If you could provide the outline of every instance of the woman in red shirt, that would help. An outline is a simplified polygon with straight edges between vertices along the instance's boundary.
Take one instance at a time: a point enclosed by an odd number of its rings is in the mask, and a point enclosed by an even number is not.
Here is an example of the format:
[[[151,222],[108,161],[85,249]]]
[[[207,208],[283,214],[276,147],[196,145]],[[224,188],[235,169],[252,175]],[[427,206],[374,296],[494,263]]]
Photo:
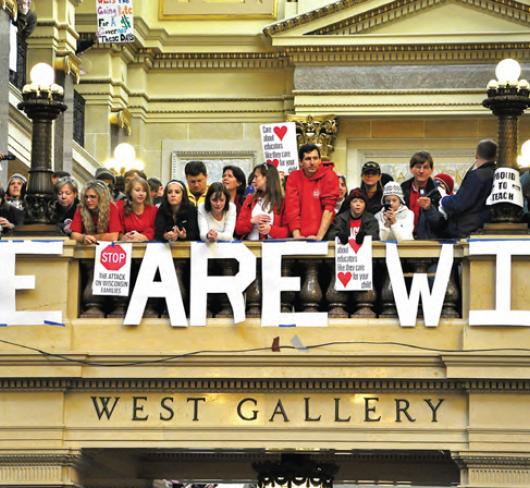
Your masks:
[[[156,206],[152,205],[148,182],[141,177],[137,176],[128,182],[126,189],[126,199],[120,209],[120,219],[124,233],[121,240],[127,242],[142,242],[154,240],[154,226],[157,210]]]
[[[256,188],[256,192],[248,195],[243,204],[236,223],[235,233],[247,240],[260,240],[268,238],[274,238],[279,239],[288,237],[289,231],[283,220],[284,208],[284,197],[277,168],[272,165],[264,163],[255,167],[253,173],[253,183]]]
[[[83,190],[80,204],[76,210],[71,225],[71,238],[83,244],[96,244],[98,240],[105,241],[112,241],[117,240],[121,231],[120,221],[118,211],[111,199],[111,195],[107,186],[103,181],[93,180],[87,183]]]

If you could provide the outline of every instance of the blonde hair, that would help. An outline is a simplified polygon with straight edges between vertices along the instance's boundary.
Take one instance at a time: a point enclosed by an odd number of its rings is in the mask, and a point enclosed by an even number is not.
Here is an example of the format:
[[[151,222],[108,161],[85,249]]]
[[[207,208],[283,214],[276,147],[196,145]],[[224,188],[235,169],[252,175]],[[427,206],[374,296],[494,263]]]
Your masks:
[[[103,181],[97,180],[91,180],[85,184],[81,196],[80,211],[83,225],[86,234],[96,234],[107,233],[110,219],[110,205],[112,204],[110,192],[107,186]],[[93,218],[94,212],[88,209],[85,196],[88,189],[94,190],[98,196],[98,207],[96,211],[98,217],[97,228],[94,224],[94,220]]]

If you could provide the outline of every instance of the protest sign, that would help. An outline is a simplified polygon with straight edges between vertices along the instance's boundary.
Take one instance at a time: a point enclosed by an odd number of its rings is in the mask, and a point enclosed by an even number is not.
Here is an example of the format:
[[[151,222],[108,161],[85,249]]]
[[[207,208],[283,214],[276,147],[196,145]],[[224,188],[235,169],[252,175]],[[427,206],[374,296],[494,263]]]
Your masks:
[[[133,24],[133,4],[132,0],[96,0],[97,16],[97,38],[100,43],[129,43],[135,40]]]
[[[277,167],[278,171],[287,174],[294,170],[298,169],[298,160],[296,136],[296,126],[294,122],[285,122],[276,124],[264,124],[260,126],[262,141],[262,145],[264,157],[264,161]]]
[[[129,292],[130,274],[132,251],[132,244],[117,244],[106,242],[100,242],[96,248],[94,271],[94,277],[92,287],[93,295],[128,296]]]
[[[362,244],[357,244],[354,238],[350,238],[346,245],[342,245],[337,237],[336,239],[335,270],[335,290],[340,291],[352,291],[371,290],[373,286],[372,259],[372,240],[371,236],[365,236]]]
[[[502,167],[495,171],[492,191],[486,202],[487,205],[492,205],[500,203],[510,203],[523,208],[523,198],[518,170],[506,167]]]

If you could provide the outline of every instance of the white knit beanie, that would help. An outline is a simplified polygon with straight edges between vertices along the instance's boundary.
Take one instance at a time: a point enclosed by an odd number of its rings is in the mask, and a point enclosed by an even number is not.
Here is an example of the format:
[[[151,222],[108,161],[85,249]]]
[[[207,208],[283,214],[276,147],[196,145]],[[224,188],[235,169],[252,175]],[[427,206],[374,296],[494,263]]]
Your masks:
[[[385,202],[385,197],[391,195],[397,195],[403,205],[405,205],[404,197],[402,189],[400,184],[394,181],[390,181],[385,184],[383,191],[383,195],[381,201],[383,205]]]

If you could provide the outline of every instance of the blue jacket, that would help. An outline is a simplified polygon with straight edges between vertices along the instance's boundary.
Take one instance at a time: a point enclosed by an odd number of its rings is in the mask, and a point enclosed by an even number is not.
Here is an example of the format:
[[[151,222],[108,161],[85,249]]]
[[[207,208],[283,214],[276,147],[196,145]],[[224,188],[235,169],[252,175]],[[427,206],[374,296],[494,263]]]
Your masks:
[[[450,237],[461,238],[466,237],[480,228],[490,219],[490,207],[486,205],[486,201],[492,190],[493,178],[496,166],[494,161],[488,161],[478,168],[474,170],[468,170],[457,193],[453,195],[444,197],[440,202],[448,216],[448,233]]]

